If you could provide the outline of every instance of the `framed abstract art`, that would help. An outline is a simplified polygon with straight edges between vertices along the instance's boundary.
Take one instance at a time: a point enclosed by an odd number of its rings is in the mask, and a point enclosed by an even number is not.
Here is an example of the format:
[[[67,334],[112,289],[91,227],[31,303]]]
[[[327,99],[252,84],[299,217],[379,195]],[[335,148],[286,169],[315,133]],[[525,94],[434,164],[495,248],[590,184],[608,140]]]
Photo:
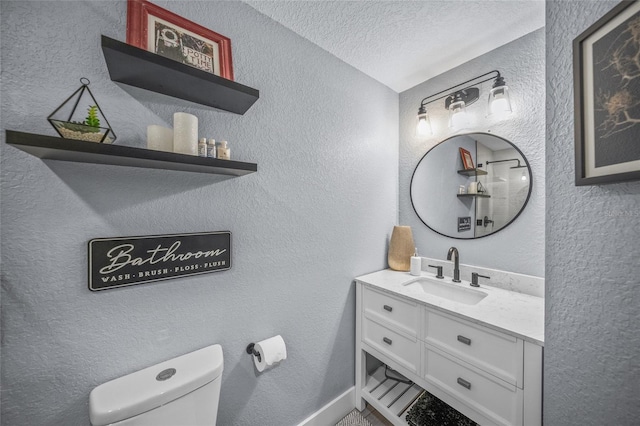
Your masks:
[[[573,44],[575,130],[575,185],[602,184],[640,180],[640,1],[623,1],[576,38]]]

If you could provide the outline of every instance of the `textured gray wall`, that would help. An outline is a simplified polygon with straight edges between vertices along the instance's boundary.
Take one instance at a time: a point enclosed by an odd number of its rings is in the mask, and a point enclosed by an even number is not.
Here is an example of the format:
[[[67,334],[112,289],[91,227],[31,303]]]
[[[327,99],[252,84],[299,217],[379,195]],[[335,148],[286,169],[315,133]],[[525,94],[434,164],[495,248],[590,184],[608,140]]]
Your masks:
[[[547,172],[546,263],[546,312],[544,378],[544,416],[546,425],[637,425],[640,417],[640,269],[640,182],[596,186],[574,187],[574,146],[572,40],[616,4],[618,0],[612,1],[547,1],[547,138],[546,161]]]
[[[425,82],[400,94],[400,159],[399,216],[400,224],[412,226],[415,241],[421,254],[427,257],[444,259],[450,246],[458,246],[462,263],[544,277],[544,189],[545,185],[544,150],[545,119],[544,114],[545,97],[544,62],[545,36],[544,29],[540,29]],[[444,107],[444,100],[428,105],[434,135],[425,141],[414,137],[416,115],[421,99],[494,69],[500,70],[512,92],[511,99],[515,112],[509,120],[497,121],[486,117],[487,97],[492,81],[481,85],[481,98],[467,109],[471,119],[471,127],[463,132],[490,132],[509,140],[521,149],[531,165],[534,185],[529,203],[520,216],[509,226],[496,234],[475,240],[457,240],[439,235],[424,226],[415,213],[411,205],[409,188],[412,173],[422,156],[433,146],[453,134],[447,126],[448,115]],[[433,208],[439,208],[439,200],[433,200]]]
[[[397,217],[398,95],[244,4],[237,2],[154,2],[231,38],[236,81],[260,89],[261,97],[244,117],[136,90],[134,96],[109,80],[100,47],[100,34],[125,40],[126,2],[13,2],[1,1],[2,116],[2,425],[88,425],[88,393],[96,385],[155,363],[217,342],[223,345],[225,360],[219,420],[220,425],[295,425],[354,384],[354,276],[386,267],[386,243]],[[91,80],[91,88],[122,143],[144,147],[147,124],[171,124],[173,112],[186,111],[199,116],[201,134],[230,141],[232,158],[259,163],[257,174],[218,182],[210,175],[42,161],[4,143],[4,128],[54,135],[45,118],[77,87],[83,75]],[[229,271],[96,293],[87,290],[87,240],[98,237],[165,234],[229,229],[233,234],[233,268]],[[281,333],[288,344],[289,359],[276,368],[256,376],[246,344]]]

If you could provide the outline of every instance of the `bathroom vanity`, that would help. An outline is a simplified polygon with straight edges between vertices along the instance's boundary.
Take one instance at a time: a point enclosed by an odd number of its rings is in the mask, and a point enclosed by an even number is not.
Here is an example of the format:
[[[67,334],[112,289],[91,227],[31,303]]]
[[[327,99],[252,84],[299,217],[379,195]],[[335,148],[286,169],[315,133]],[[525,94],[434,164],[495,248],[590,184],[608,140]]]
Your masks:
[[[423,271],[419,277],[403,272],[384,270],[356,278],[356,407],[362,411],[366,401],[395,425],[406,425],[405,415],[410,406],[424,389],[481,425],[512,425],[539,426],[542,422],[542,362],[544,331],[544,298],[482,284],[478,287],[471,287],[469,281],[454,284],[450,278],[437,279],[435,275]],[[401,374],[412,382],[404,383],[384,377],[393,373],[386,370],[385,365]]]

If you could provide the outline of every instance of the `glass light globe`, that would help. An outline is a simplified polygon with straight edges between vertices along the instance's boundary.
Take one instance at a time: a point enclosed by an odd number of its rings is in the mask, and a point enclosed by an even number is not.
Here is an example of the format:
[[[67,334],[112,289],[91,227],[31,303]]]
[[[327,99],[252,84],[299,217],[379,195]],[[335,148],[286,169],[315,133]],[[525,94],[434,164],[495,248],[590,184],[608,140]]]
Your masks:
[[[488,116],[500,119],[506,118],[512,111],[509,94],[509,89],[507,85],[491,88],[488,99]]]
[[[464,101],[461,100],[456,102],[451,103],[449,107],[449,127],[454,130],[459,130],[465,128],[469,125],[469,120],[466,111],[466,106]]]
[[[427,137],[432,135],[432,131],[428,114],[425,112],[417,115],[417,123],[416,127],[415,136],[420,138]]]

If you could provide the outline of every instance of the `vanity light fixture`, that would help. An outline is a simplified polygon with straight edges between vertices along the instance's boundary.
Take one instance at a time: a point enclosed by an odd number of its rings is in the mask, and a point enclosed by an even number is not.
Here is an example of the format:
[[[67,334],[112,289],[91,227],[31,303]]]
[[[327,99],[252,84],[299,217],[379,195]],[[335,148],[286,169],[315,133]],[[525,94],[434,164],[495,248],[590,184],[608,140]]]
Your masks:
[[[494,116],[502,119],[512,111],[509,96],[509,89],[499,71],[494,70],[456,85],[425,98],[421,101],[417,116],[416,137],[425,137],[432,134],[428,112],[426,106],[441,99],[445,99],[445,107],[449,112],[449,126],[456,131],[469,125],[466,111],[466,107],[478,100],[480,91],[476,86],[488,81],[495,80],[489,95],[487,116]]]

